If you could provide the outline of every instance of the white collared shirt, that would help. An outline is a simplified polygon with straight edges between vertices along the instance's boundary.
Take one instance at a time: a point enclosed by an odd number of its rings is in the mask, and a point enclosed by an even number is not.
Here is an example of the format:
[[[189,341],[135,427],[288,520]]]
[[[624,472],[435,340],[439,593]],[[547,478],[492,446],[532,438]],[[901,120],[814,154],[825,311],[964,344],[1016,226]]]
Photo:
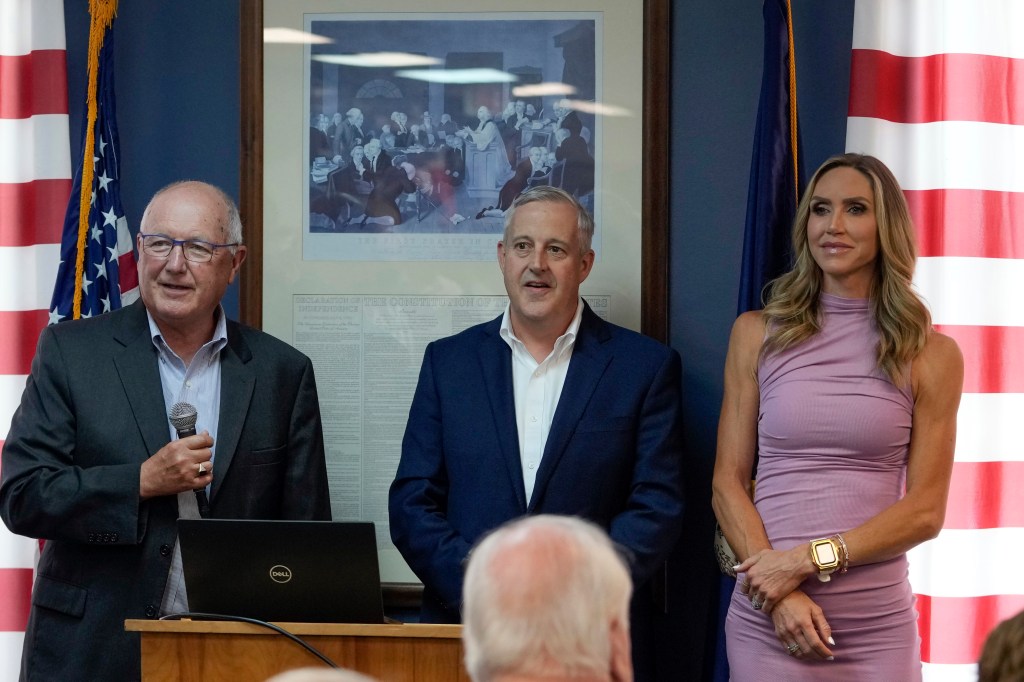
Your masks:
[[[177,402],[188,402],[197,408],[196,433],[202,433],[205,429],[214,440],[211,457],[212,462],[215,458],[221,387],[220,353],[227,344],[226,316],[223,308],[219,306],[217,323],[211,339],[198,350],[188,365],[168,346],[151,315],[147,312],[151,337],[158,354],[158,364],[166,412]],[[176,539],[164,595],[161,604],[160,615],[188,611],[187,596],[183,577],[180,547]],[[177,438],[177,432],[168,420],[169,435],[172,440]]]
[[[215,442],[211,450],[215,452],[220,403],[221,380],[220,369],[220,352],[227,344],[226,316],[222,308],[217,308],[218,319],[211,339],[197,351],[188,365],[167,345],[153,318],[147,313],[152,341],[158,353],[158,365],[167,413],[176,402],[188,402],[197,408],[196,432],[208,431]],[[177,438],[177,431],[168,421],[169,435],[172,440]]]
[[[555,411],[564,385],[583,311],[583,302],[580,298],[574,317],[566,331],[556,340],[553,350],[542,362],[538,363],[523,343],[513,332],[507,305],[501,323],[500,334],[512,351],[512,372],[521,464],[527,503],[531,500],[536,479]]]

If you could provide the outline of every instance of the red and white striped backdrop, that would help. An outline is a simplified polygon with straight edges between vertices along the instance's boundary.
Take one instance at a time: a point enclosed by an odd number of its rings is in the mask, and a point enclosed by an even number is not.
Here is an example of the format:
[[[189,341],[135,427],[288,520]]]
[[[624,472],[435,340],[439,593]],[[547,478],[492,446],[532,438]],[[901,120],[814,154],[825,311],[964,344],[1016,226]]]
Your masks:
[[[19,402],[40,330],[45,326],[57,271],[62,226],[71,186],[63,0],[0,0],[0,447],[6,437],[12,415]],[[0,523],[0,682],[17,680],[22,640],[27,616],[37,546],[34,541],[12,535]]]
[[[948,682],[976,679],[975,663],[986,635],[999,621],[1024,609],[1024,440],[1019,436],[1024,406],[1024,164],[1024,2],[1014,0],[857,0],[853,45],[847,151],[875,154],[889,165],[903,186],[918,230],[920,257],[914,282],[928,302],[937,328],[957,340],[965,357],[965,387],[959,414],[954,470],[944,529],[937,539],[911,552],[911,581],[918,600],[925,680]]]

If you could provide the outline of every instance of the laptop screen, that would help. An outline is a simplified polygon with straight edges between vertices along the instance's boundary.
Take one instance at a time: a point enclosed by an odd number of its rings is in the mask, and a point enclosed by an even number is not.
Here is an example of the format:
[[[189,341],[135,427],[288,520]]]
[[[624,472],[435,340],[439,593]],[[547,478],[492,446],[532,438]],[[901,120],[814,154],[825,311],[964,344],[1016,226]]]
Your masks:
[[[178,528],[189,611],[285,622],[384,623],[374,524],[369,522],[201,519],[178,519]]]

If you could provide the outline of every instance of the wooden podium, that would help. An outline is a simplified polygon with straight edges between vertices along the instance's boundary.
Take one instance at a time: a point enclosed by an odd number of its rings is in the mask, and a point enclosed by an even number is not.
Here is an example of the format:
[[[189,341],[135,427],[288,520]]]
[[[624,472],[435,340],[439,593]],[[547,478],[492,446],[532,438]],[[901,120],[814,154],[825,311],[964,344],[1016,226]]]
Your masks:
[[[141,634],[142,681],[149,682],[163,681],[202,682],[225,681],[260,682],[277,673],[300,667],[327,667],[321,660],[287,637],[264,627],[240,622],[208,621],[125,620],[125,630]],[[388,682],[470,682],[462,661],[461,625],[396,624],[370,625],[352,624],[274,623],[305,641],[342,667],[352,669]]]

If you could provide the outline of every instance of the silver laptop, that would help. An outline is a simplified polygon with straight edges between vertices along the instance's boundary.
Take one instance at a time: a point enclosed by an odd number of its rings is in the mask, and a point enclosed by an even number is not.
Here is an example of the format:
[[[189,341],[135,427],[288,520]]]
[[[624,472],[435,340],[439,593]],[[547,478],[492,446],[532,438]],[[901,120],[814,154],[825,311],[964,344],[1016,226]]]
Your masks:
[[[370,522],[198,519],[178,519],[178,532],[190,611],[251,618],[266,621],[290,622],[384,623],[374,524]]]

